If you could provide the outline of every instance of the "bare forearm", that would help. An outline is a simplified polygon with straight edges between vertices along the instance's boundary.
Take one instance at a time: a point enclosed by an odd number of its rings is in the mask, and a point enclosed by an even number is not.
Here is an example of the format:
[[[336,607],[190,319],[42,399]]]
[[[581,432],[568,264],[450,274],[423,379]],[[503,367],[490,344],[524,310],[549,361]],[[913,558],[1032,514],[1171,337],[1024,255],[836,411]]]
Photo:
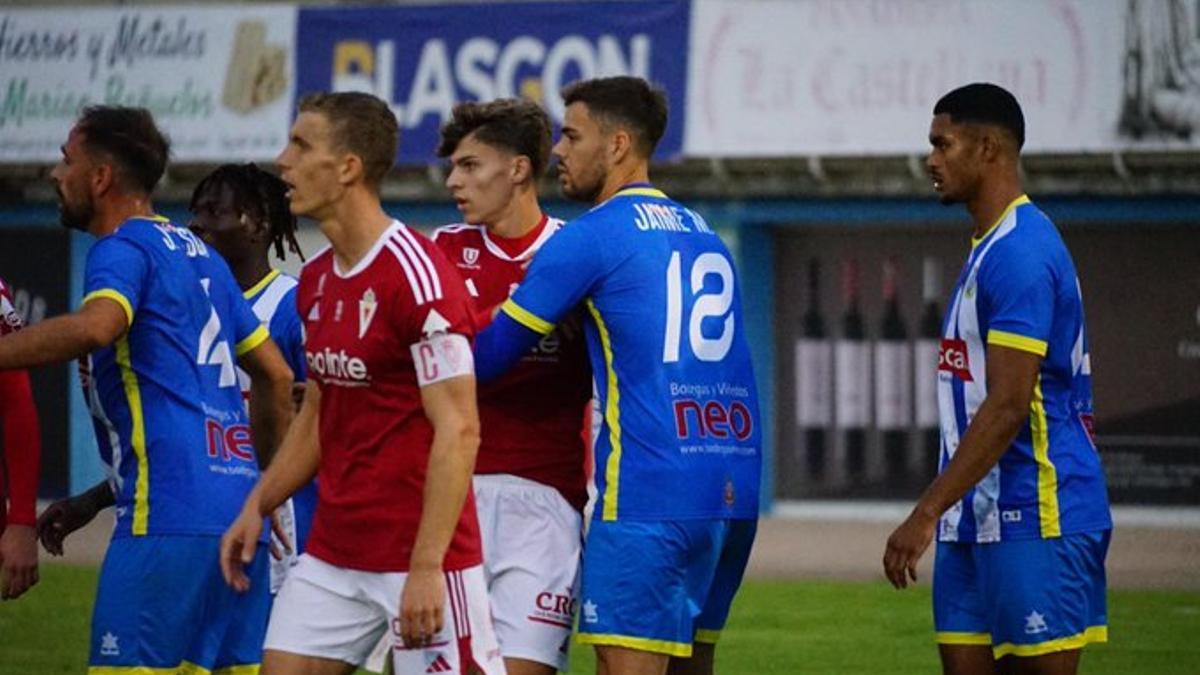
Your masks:
[[[47,319],[0,339],[0,370],[25,369],[68,361],[88,353],[104,345],[91,327],[76,314]]]
[[[303,410],[289,427],[270,466],[264,473],[256,490],[260,511],[265,515],[270,513],[303,486],[310,482],[317,473],[320,457],[317,417],[314,410]]]
[[[251,425],[255,449],[260,467],[265,468],[270,466],[285,436],[292,417],[291,378],[257,378],[252,381],[249,404]]]
[[[97,512],[111,506],[115,505],[115,496],[107,480],[102,480],[91,488],[77,497],[76,498],[88,504],[93,510]]]
[[[1004,405],[989,398],[979,408],[946,468],[929,486],[915,508],[929,517],[936,518],[958,501],[993,468],[1010,445],[1028,416],[1028,411],[1012,405]]]
[[[435,430],[426,477],[421,517],[410,563],[411,568],[440,568],[462,512],[471,481],[479,439],[475,430]]]

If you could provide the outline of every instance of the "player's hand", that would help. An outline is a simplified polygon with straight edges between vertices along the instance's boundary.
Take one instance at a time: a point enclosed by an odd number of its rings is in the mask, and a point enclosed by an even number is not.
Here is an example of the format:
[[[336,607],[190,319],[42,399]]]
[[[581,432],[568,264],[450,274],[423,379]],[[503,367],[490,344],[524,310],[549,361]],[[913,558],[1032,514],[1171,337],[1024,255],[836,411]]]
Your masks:
[[[888,539],[883,559],[885,575],[896,589],[906,588],[910,581],[917,582],[916,565],[932,540],[937,524],[937,518],[924,513],[920,508],[916,508],[892,534]]]
[[[0,535],[0,600],[16,599],[39,581],[38,568],[37,535],[33,526],[9,524]]]
[[[306,389],[306,382],[296,382],[292,384],[291,395],[294,408],[293,412],[298,413],[302,405]]]
[[[406,648],[420,648],[430,643],[443,628],[445,599],[447,591],[444,572],[439,568],[410,569],[400,600],[401,638]]]
[[[263,518],[249,499],[238,517],[221,538],[221,542],[219,559],[222,573],[226,583],[239,592],[246,592],[250,587],[250,581],[243,568],[252,561],[256,551],[258,540],[262,530]]]
[[[63,552],[63,542],[68,535],[89,523],[100,511],[93,502],[82,495],[72,497],[54,502],[42,512],[37,521],[36,533],[46,551],[55,556],[61,556]]]

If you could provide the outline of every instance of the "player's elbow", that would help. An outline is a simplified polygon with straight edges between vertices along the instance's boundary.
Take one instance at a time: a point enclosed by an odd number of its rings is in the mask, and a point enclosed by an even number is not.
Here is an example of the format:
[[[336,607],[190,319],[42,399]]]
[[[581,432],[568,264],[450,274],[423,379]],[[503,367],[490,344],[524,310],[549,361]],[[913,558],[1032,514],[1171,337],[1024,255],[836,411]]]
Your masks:
[[[440,421],[435,430],[437,435],[441,436],[448,441],[447,447],[453,448],[456,453],[473,464],[481,440],[480,427],[477,414],[468,414],[464,411],[463,413],[450,416]]]

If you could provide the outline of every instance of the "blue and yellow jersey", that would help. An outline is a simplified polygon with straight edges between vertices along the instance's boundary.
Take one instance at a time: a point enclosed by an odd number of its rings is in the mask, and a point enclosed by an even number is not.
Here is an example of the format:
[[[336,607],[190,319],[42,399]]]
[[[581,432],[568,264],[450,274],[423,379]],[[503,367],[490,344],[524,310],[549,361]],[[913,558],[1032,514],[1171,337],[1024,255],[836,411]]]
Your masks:
[[[1057,536],[1112,527],[1104,475],[1092,437],[1091,368],[1080,287],[1073,261],[1054,224],[1023,195],[1012,203],[990,229],[973,246],[952,295],[945,320],[937,378],[942,437],[942,466],[950,460],[976,411],[987,396],[986,348],[989,344],[1027,351],[1042,357],[1028,418],[1010,447],[988,474],[942,517],[938,533],[941,541],[985,542]]]
[[[93,415],[101,457],[107,466],[116,499],[117,520],[114,535],[219,534],[233,521],[259,474],[236,371],[236,358],[267,340],[269,335],[246,303],[225,262],[192,233],[161,218],[133,218],[93,245],[86,262],[84,304],[99,298],[113,299],[125,310],[130,326],[112,345],[93,351],[84,370],[86,394]]]
[[[648,186],[628,186],[558,232],[535,256],[526,278],[501,308],[511,319],[543,335],[580,303],[588,310],[585,331],[603,419],[595,450],[595,477],[598,496],[594,517],[609,521],[757,517],[761,466],[761,433],[755,382],[744,330],[737,277],[730,252],[702,217]]]
[[[303,342],[303,328],[296,306],[297,279],[278,270],[271,270],[265,277],[242,294],[257,317],[267,328],[270,336],[279,348],[293,374],[295,382],[305,382],[306,366]],[[242,390],[245,395],[249,390],[249,377],[240,372]]]

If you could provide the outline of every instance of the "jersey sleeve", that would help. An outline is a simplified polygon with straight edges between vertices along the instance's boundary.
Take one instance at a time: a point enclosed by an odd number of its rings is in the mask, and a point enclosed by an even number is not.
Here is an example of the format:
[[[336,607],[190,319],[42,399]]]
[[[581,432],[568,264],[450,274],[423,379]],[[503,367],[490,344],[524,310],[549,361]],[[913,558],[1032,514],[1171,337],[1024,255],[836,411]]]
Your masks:
[[[501,307],[501,311],[518,323],[539,334],[547,334],[553,330],[555,324],[587,296],[604,272],[604,246],[597,241],[588,222],[578,221],[563,227],[535,254],[527,274],[512,296]]]
[[[110,235],[96,242],[89,252],[85,267],[83,304],[98,298],[106,298],[116,301],[125,312],[128,323],[131,324],[140,305],[148,282],[151,264],[147,253],[130,240],[116,235]]]
[[[1053,265],[1045,257],[1014,246],[998,247],[988,255],[981,268],[978,287],[988,310],[988,326],[987,343],[1033,353],[1044,357],[1047,352],[1052,323],[1055,298]]]
[[[270,338],[269,329],[263,325],[242,293],[224,259],[215,255],[210,258],[210,287],[209,291],[214,303],[221,302],[227,310],[221,319],[229,321],[230,333],[235,345],[235,355],[240,357],[254,349]],[[218,294],[222,297],[218,301]]]

